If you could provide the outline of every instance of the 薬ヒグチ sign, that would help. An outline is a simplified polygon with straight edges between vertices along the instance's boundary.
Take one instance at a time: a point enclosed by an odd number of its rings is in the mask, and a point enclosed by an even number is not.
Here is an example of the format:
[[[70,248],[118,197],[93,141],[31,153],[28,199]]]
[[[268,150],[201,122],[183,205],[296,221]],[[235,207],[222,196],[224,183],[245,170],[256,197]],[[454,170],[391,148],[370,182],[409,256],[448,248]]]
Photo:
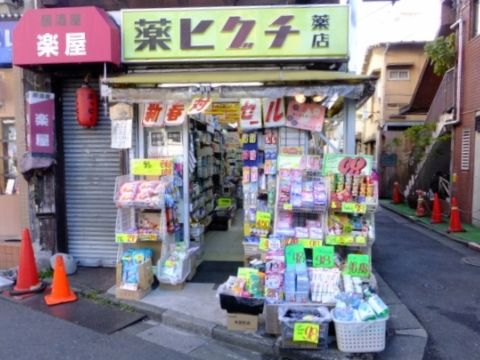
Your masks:
[[[348,54],[348,6],[286,6],[284,7],[234,7],[226,8],[126,10],[122,10],[122,62],[150,62],[222,60],[273,59],[301,59],[346,58]]]

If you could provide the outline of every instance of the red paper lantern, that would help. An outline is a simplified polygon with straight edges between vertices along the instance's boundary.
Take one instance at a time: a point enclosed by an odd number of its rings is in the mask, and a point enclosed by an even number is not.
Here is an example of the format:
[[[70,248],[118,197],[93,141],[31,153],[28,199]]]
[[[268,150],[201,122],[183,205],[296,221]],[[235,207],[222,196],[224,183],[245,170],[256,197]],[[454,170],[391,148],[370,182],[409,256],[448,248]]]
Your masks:
[[[83,85],[81,88],[77,89],[76,96],[76,101],[77,121],[80,126],[87,127],[92,127],[97,124],[98,104],[98,99],[96,90],[92,89],[87,85]]]

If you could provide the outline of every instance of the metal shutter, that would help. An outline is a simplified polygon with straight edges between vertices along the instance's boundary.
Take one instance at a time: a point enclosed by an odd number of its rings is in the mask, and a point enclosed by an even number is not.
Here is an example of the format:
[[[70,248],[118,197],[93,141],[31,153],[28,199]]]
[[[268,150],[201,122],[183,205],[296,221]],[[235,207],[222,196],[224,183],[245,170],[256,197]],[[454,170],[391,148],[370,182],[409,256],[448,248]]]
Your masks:
[[[115,179],[120,173],[121,166],[119,150],[110,149],[110,121],[99,100],[99,116],[97,126],[89,129],[80,127],[76,121],[76,90],[83,84],[81,79],[71,79],[64,82],[62,91],[63,99],[63,138],[64,144],[66,211],[68,244],[69,253],[84,266],[115,266],[117,247],[114,240],[116,209],[113,202],[113,198]],[[98,90],[97,84],[90,85]]]

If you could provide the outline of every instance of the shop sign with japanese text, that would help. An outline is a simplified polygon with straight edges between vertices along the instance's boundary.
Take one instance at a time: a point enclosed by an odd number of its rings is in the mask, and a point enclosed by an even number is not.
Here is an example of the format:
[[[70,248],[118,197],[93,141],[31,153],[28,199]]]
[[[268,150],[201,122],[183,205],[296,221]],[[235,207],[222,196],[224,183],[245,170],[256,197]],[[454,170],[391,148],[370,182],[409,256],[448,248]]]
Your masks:
[[[20,66],[25,65],[74,63],[109,62],[116,64],[120,64],[120,34],[116,25],[103,9],[89,6],[85,7],[53,8],[32,9],[25,12],[15,29],[13,35],[13,63]]]
[[[31,153],[44,154],[53,154],[55,150],[54,134],[55,108],[54,93],[28,91],[26,94],[26,106],[27,128],[27,148]]]
[[[17,21],[0,21],[0,64],[5,65],[10,65],[12,62],[12,35],[13,30],[17,23]]]
[[[348,58],[348,27],[349,15],[347,6],[332,6],[312,5],[308,6],[242,7],[218,8],[144,9],[122,10],[122,62],[133,62],[210,61],[253,59],[261,60],[282,59],[296,59]]]

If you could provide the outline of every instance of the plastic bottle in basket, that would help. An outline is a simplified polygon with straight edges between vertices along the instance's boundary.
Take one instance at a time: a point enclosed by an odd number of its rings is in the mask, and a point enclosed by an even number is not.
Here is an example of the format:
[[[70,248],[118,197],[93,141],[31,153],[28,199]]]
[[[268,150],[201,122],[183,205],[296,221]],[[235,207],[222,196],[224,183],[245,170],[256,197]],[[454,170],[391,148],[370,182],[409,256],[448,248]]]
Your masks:
[[[375,312],[377,316],[383,318],[388,317],[389,313],[389,308],[377,294],[370,292],[369,288],[364,290],[364,295],[366,300],[371,307]]]

